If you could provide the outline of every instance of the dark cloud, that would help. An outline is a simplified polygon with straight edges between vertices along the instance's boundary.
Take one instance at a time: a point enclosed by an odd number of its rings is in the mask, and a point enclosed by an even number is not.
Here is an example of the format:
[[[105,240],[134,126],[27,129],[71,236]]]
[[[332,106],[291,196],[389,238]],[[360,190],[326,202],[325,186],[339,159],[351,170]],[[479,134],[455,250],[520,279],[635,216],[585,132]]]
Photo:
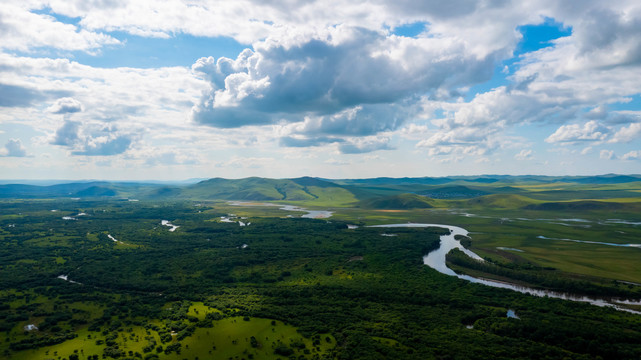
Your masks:
[[[598,7],[592,9],[585,14],[575,27],[575,32],[581,55],[590,56],[594,53],[608,51],[612,51],[620,61],[620,65],[637,65],[641,63],[641,39],[639,35],[641,32],[641,19],[635,18],[631,18],[624,13],[605,8]]]
[[[80,123],[73,121],[65,121],[62,127],[59,128],[55,133],[54,137],[50,143],[54,145],[69,146],[73,146],[80,141],[79,133]]]
[[[341,154],[358,154],[371,152],[379,150],[390,150],[395,149],[389,145],[390,138],[359,138],[345,139],[338,137],[325,137],[319,136],[315,137],[297,136],[285,136],[280,139],[280,145],[287,147],[313,147],[331,144],[338,144],[338,149]]]
[[[374,135],[381,132],[396,130],[407,120],[412,118],[415,114],[416,110],[413,104],[403,104],[400,106],[396,104],[374,104],[354,107],[331,115],[306,117],[304,122],[299,126],[295,126],[294,133],[310,136],[365,136]]]
[[[44,100],[46,97],[39,91],[25,87],[5,84],[0,83],[0,107],[28,107],[34,102]]]
[[[0,83],[0,107],[28,107],[35,103],[58,97],[69,96],[70,92],[66,91],[58,90],[41,91],[36,89],[20,86]]]
[[[243,108],[215,108],[210,100],[202,103],[196,108],[192,109],[192,119],[198,123],[207,124],[214,124],[219,128],[234,128],[251,125],[266,125],[272,123],[272,117],[268,114],[259,111]]]
[[[397,0],[389,2],[384,2],[385,5],[397,12],[406,16],[421,16],[429,15],[432,17],[445,18],[460,17],[474,13],[482,3],[486,6],[499,6],[507,2],[506,0],[495,0],[491,1],[486,4],[480,2],[475,0],[438,0],[424,1],[402,0]]]

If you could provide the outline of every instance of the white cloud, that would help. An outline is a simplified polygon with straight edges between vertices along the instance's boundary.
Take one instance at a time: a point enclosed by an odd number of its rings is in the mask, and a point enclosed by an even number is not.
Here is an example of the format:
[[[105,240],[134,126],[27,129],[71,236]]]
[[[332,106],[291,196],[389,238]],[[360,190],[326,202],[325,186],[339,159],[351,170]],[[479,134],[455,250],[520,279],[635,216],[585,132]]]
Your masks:
[[[198,0],[188,1],[172,0],[120,1],[49,0],[45,1],[26,1],[33,8],[50,7],[52,11],[71,17],[80,17],[82,26],[90,31],[103,30],[110,31],[117,30],[145,36],[164,37],[179,33],[213,37],[222,36],[232,37],[244,43],[252,43],[279,32],[302,32],[301,27],[317,29],[336,24],[356,25],[373,30],[381,30],[417,21],[430,22],[432,31],[438,34],[447,33],[455,29],[457,38],[472,38],[468,45],[481,57],[497,48],[502,48],[518,39],[516,35],[508,32],[514,28],[513,23],[531,20],[538,21],[537,17],[548,5],[543,3],[538,10],[531,6],[521,9],[513,9],[505,3],[497,2],[482,5],[475,1],[465,0],[450,1],[446,4],[437,1],[424,3],[404,1],[370,1],[365,8],[363,3],[347,3],[335,0],[275,2],[271,1],[245,0],[230,1],[218,0],[202,1]],[[499,19],[504,21],[482,21],[488,18]],[[506,32],[510,35],[506,41]]]
[[[7,88],[7,94],[15,94],[15,89],[30,89],[31,98],[27,97],[28,101],[39,106],[19,103],[12,101],[2,111],[2,119],[19,119],[22,124],[29,126],[36,131],[52,135],[42,143],[64,146],[71,155],[117,155],[133,148],[143,136],[148,136],[156,141],[169,134],[196,145],[193,138],[203,139],[208,135],[206,130],[196,128],[188,121],[188,111],[207,84],[193,77],[189,69],[177,67],[152,69],[117,68],[95,68],[64,59],[37,58],[21,57],[0,53],[0,76],[16,85]],[[47,108],[43,106],[50,94],[63,94]],[[59,115],[63,114],[63,124]],[[221,134],[220,138],[229,137]],[[0,84],[0,94],[3,88]]]
[[[411,123],[399,130],[399,134],[404,138],[412,140],[420,140],[425,138],[429,133],[429,127],[426,125],[420,125],[413,123]]]
[[[533,151],[530,149],[524,149],[514,156],[515,159],[520,161],[527,160],[532,160],[533,158]]]
[[[586,141],[602,141],[606,139],[610,131],[609,129],[601,125],[597,121],[593,120],[582,125],[576,124],[564,125],[558,128],[555,132],[545,139],[546,142],[551,143],[572,143]]]
[[[502,158],[529,156],[524,152],[546,132],[548,145],[617,143],[616,151],[624,153],[641,134],[639,112],[616,110],[619,104],[628,102],[633,109],[641,86],[641,8],[636,0],[622,0],[617,2],[552,0],[514,2],[459,0],[419,2],[404,0],[347,4],[341,1],[286,1],[153,0],[139,1],[103,0],[25,0],[5,3],[0,10],[0,123],[19,122],[50,135],[49,141],[77,155],[120,154],[136,163],[185,162],[181,154],[201,154],[200,149],[237,149],[251,147],[283,153],[321,150],[356,153],[392,148],[391,143],[405,149],[403,141],[417,142],[418,151],[448,162],[470,157],[483,162],[490,153],[508,149]],[[78,50],[98,55],[105,47],[122,46],[111,31],[168,39],[184,34],[213,37],[228,36],[250,47],[233,59],[204,57],[190,68],[181,67],[150,69],[89,67],[67,59]],[[520,38],[519,25],[540,24],[550,18],[572,30],[569,36],[552,41],[552,46],[512,58]],[[505,59],[512,59],[506,72],[508,84],[477,94],[467,93],[493,76],[496,67]],[[423,32],[412,38],[393,35],[393,28],[417,22],[423,24]],[[178,150],[159,150],[169,144],[185,144]],[[537,128],[523,141],[516,139],[528,130]],[[159,156],[141,155],[152,148]]]
[[[637,138],[641,137],[641,123],[633,123],[626,127],[623,127],[617,131],[609,142],[614,143],[624,143],[629,142]]]
[[[72,98],[66,97],[65,98],[61,98],[57,100],[54,104],[47,109],[50,112],[54,114],[60,114],[73,113],[82,111],[82,104],[78,101]]]
[[[5,145],[4,148],[0,149],[0,156],[7,157],[24,157],[28,155],[20,139],[15,139],[11,138]]]
[[[605,149],[600,151],[600,158],[602,159],[611,160],[616,158],[615,154],[613,150],[607,150]]]
[[[356,154],[367,153],[380,150],[392,150],[393,148],[390,144],[390,138],[384,137],[367,137],[363,138],[355,138],[350,140],[346,142],[340,143],[338,146],[340,153],[345,154]]]
[[[133,141],[132,135],[127,134],[108,134],[102,136],[87,138],[81,149],[71,151],[73,155],[100,156],[108,156],[120,154],[128,150]]]
[[[206,58],[200,59],[192,69],[211,83],[211,90],[193,110],[192,115],[197,122],[218,127],[239,127],[247,125],[305,121],[304,132],[334,133],[341,131],[370,135],[375,132],[398,128],[408,117],[414,95],[488,79],[495,59],[490,55],[480,58],[465,52],[465,44],[459,41],[435,37],[414,39],[395,36],[361,28],[341,25],[318,30],[304,38],[295,33],[277,38],[270,37],[253,45],[254,51],[245,50],[235,60]]]
[[[106,45],[115,45],[120,43],[117,39],[104,34],[80,29],[73,25],[61,23],[51,16],[33,13],[27,8],[9,3],[4,3],[0,9],[0,49],[18,50],[27,52],[40,47],[47,47],[65,50],[78,50],[91,52]]]
[[[641,151],[637,150],[635,151],[631,151],[625,154],[621,157],[624,160],[637,160],[641,159]]]
[[[57,145],[67,147],[72,155],[101,156],[108,156],[121,154],[128,150],[136,138],[136,134],[119,131],[115,125],[101,125],[97,123],[88,123],[84,124],[74,121],[65,121],[61,127],[53,134],[49,142],[53,145]]]

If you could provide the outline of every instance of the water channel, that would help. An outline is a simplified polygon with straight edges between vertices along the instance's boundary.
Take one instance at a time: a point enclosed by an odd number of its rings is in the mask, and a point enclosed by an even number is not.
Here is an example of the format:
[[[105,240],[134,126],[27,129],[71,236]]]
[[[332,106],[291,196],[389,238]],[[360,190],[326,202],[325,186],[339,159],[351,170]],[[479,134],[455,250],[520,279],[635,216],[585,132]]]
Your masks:
[[[436,224],[408,223],[402,224],[394,224],[376,225],[370,227],[381,227],[385,228],[404,227],[436,227],[450,229],[450,234],[440,236],[441,243],[439,248],[429,253],[423,257],[424,264],[429,266],[444,274],[457,277],[471,282],[499,288],[507,289],[523,293],[541,297],[548,297],[574,301],[585,302],[598,306],[605,307],[611,307],[619,310],[637,314],[641,314],[641,312],[622,307],[616,304],[637,305],[641,305],[641,301],[632,301],[613,298],[602,298],[583,296],[560,292],[535,289],[511,283],[473,277],[468,275],[458,274],[446,266],[446,254],[456,247],[472,258],[483,261],[481,257],[461,245],[459,241],[455,239],[456,235],[460,235],[467,236],[467,230],[455,226]]]

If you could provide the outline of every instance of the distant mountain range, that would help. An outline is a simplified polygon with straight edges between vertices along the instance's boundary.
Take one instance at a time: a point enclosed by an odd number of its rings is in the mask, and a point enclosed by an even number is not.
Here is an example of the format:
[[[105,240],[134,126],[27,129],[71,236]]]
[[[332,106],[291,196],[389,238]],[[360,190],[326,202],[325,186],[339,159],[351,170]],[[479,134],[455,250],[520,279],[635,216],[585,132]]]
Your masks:
[[[437,207],[446,204],[461,206],[486,206],[506,208],[525,208],[541,210],[565,208],[576,209],[601,207],[606,199],[641,198],[641,175],[623,175],[609,174],[597,176],[508,176],[500,175],[408,178],[330,179],[307,177],[288,179],[275,179],[255,177],[240,179],[214,178],[195,182],[191,181],[167,183],[157,182],[124,182],[90,181],[63,183],[50,185],[16,184],[0,184],[0,198],[23,199],[56,198],[164,200],[228,200],[301,202],[311,206],[349,206],[378,209],[404,209]],[[560,202],[585,200],[586,204],[565,205]],[[610,205],[609,208],[617,208],[624,205]]]

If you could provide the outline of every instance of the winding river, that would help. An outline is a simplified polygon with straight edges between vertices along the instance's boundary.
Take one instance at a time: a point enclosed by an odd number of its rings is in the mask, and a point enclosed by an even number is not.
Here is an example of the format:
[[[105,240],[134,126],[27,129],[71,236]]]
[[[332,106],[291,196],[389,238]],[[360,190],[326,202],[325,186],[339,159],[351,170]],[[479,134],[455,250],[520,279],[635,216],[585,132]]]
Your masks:
[[[375,225],[370,227],[392,228],[397,227],[436,227],[450,229],[450,234],[440,236],[440,248],[432,251],[423,257],[424,264],[429,266],[444,274],[457,277],[468,281],[498,288],[508,289],[522,293],[528,294],[541,297],[548,297],[581,302],[587,302],[594,305],[604,307],[611,307],[621,311],[632,312],[630,313],[641,314],[641,312],[622,307],[616,304],[635,305],[641,305],[641,301],[632,301],[613,298],[600,298],[584,296],[579,296],[567,293],[545,290],[535,289],[506,282],[477,278],[467,275],[458,274],[446,266],[446,254],[456,247],[472,258],[483,261],[481,257],[461,245],[459,241],[455,239],[456,235],[460,235],[467,236],[467,230],[455,226],[436,224],[410,223],[404,224],[397,224]]]
[[[367,227],[388,228],[397,228],[404,227],[417,228],[436,227],[450,229],[450,234],[441,236],[439,248],[430,252],[423,257],[424,264],[444,274],[457,277],[464,280],[497,288],[507,289],[534,296],[555,298],[572,301],[585,302],[602,307],[610,307],[619,310],[641,315],[641,311],[636,311],[616,304],[633,305],[641,305],[641,300],[635,301],[613,298],[603,298],[583,296],[547,290],[541,290],[506,282],[473,277],[468,275],[458,274],[446,266],[446,256],[452,249],[457,248],[470,257],[479,261],[484,261],[480,256],[465,248],[455,237],[459,235],[468,236],[468,231],[460,227],[440,224],[414,223],[401,223],[397,224],[372,225]],[[326,218],[331,217],[333,212],[329,211],[310,210],[289,204],[284,206],[268,203],[229,202],[230,205],[241,206],[281,206],[279,210],[292,211],[302,211],[308,213],[300,217],[309,218]],[[617,246],[635,246],[630,244],[621,245]],[[351,229],[358,228],[352,225]]]

